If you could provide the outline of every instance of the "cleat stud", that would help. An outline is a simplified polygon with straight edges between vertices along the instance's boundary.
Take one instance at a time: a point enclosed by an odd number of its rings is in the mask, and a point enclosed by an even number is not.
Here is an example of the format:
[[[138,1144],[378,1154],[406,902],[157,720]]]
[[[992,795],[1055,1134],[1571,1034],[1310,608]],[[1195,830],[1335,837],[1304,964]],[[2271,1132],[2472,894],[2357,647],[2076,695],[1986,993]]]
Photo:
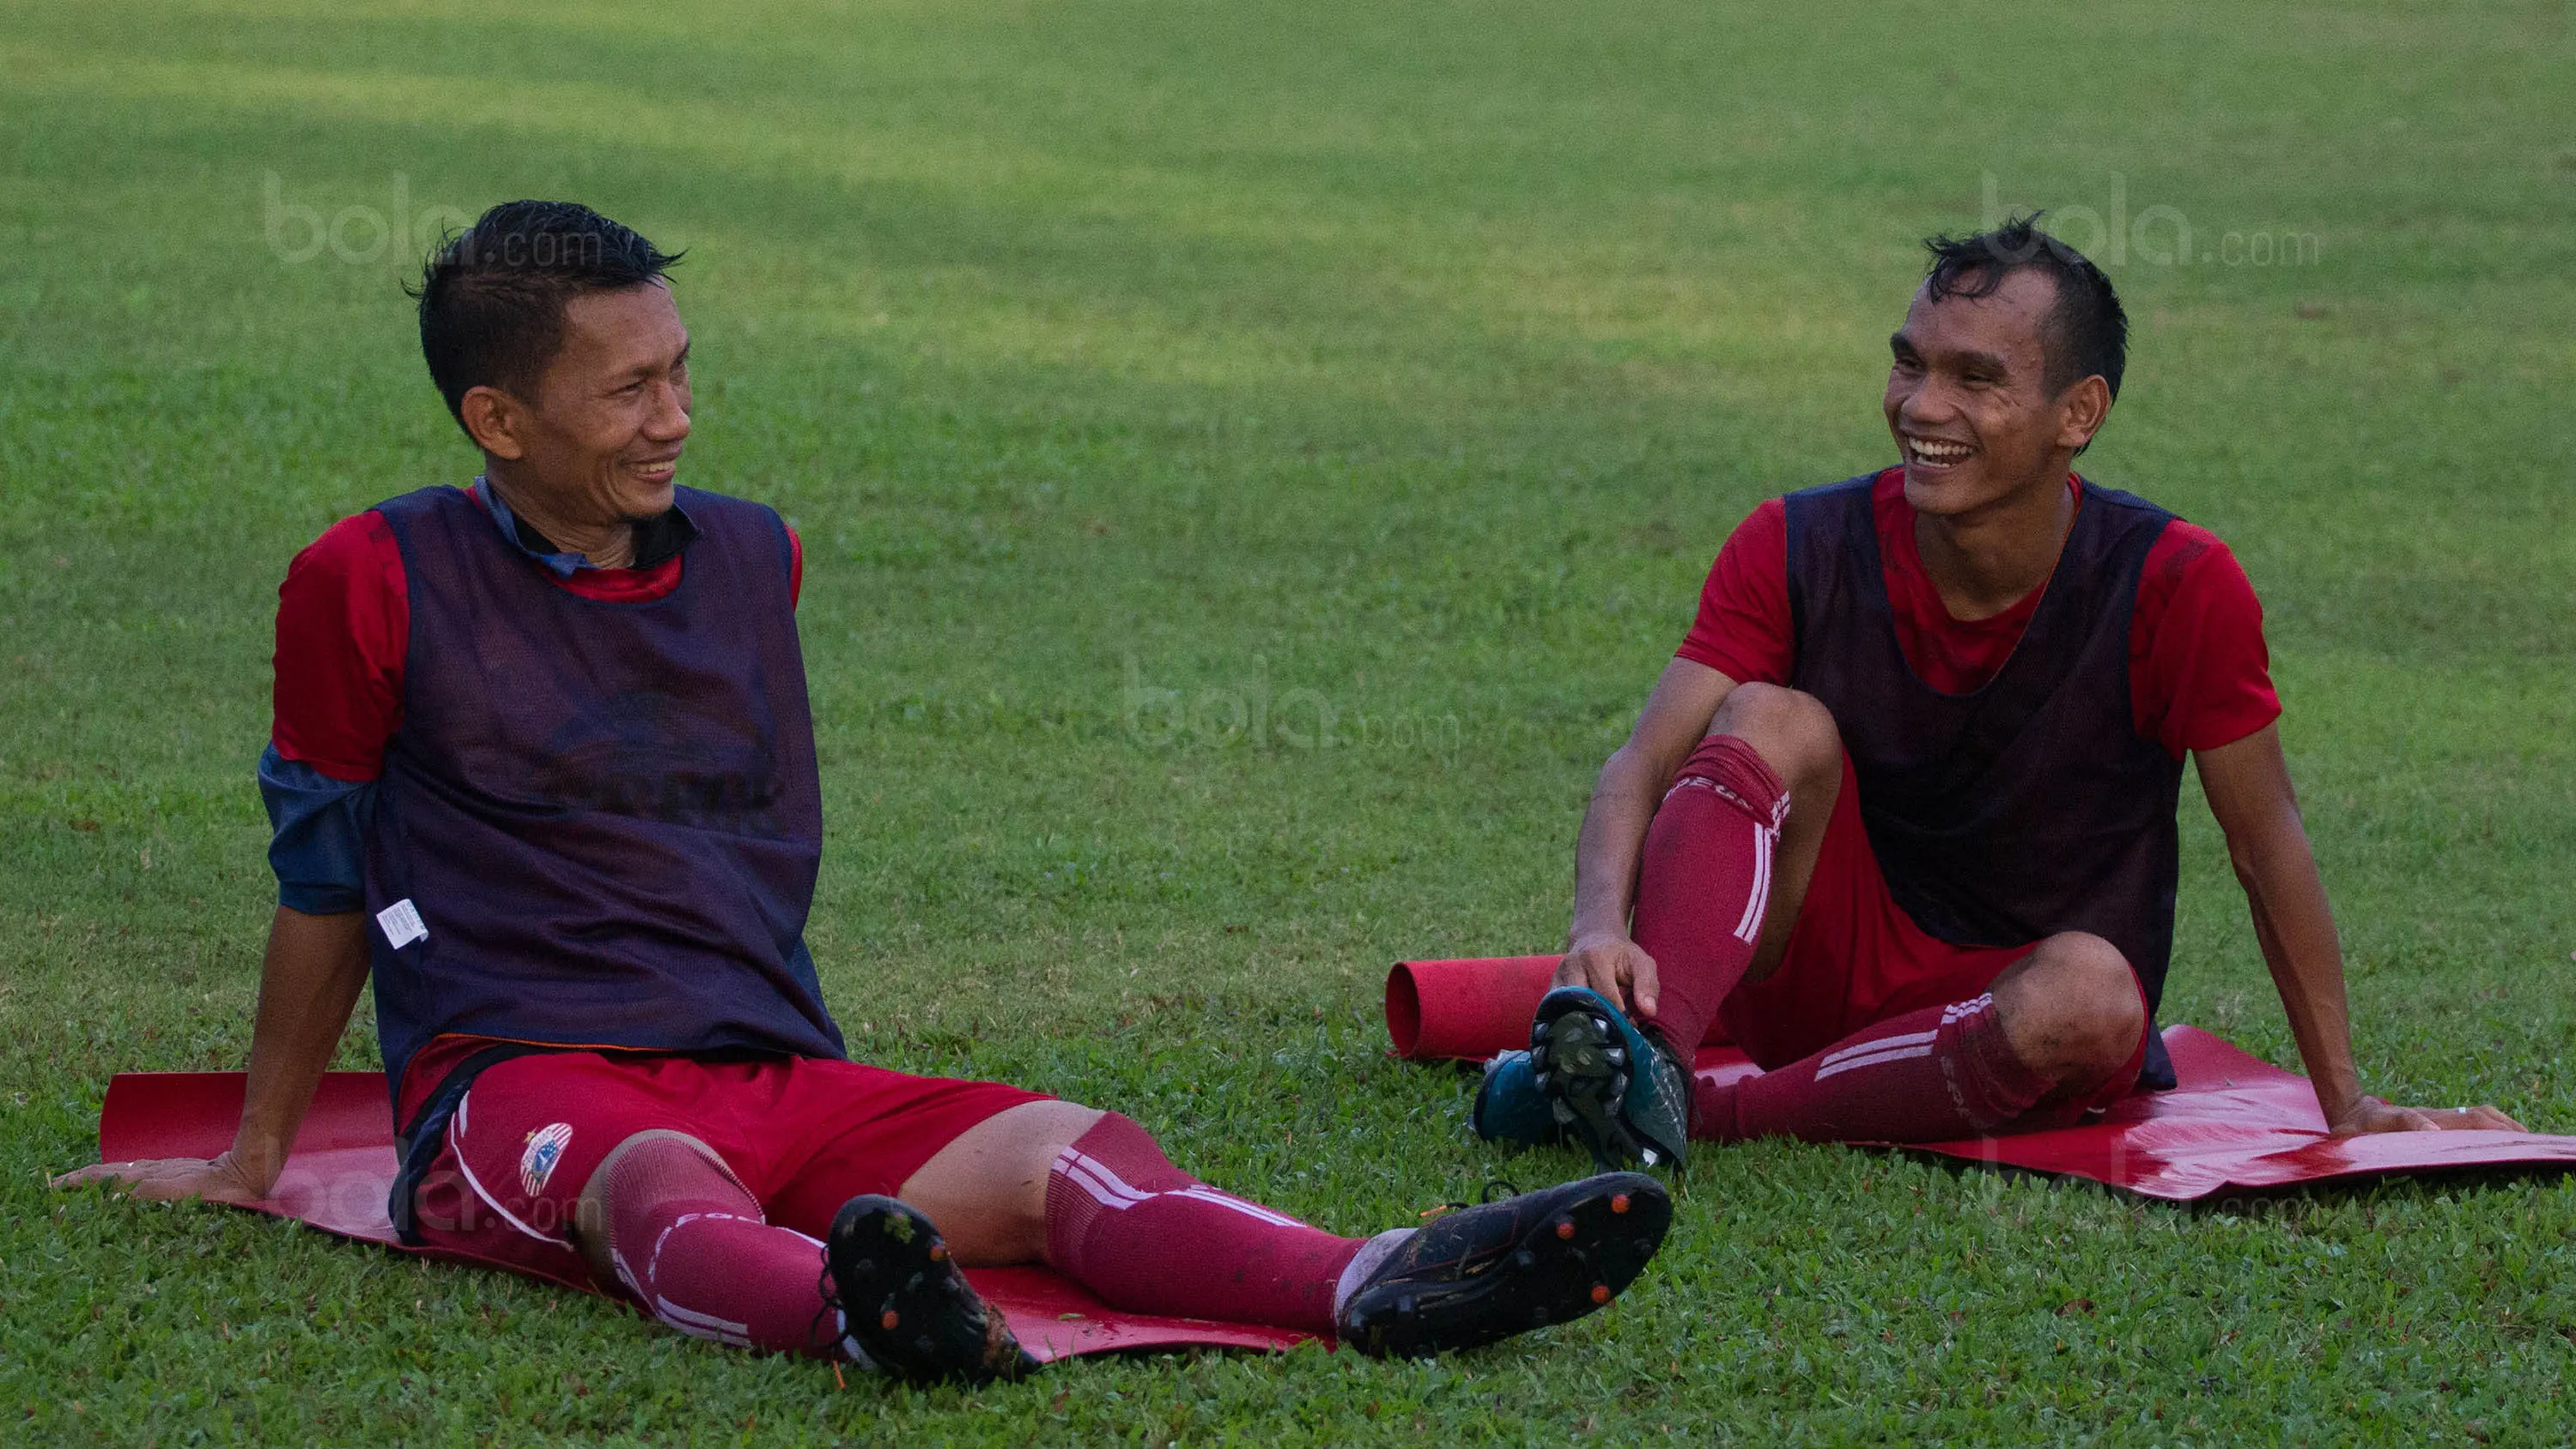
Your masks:
[[[1613,1214],[1626,1214],[1631,1208],[1631,1199],[1626,1193],[1613,1194],[1609,1206]]]
[[[1553,1226],[1555,1236],[1561,1240],[1570,1240],[1575,1234],[1576,1229],[1572,1219],[1565,1217],[1560,1217]]]
[[[930,1260],[935,1263],[943,1263],[947,1261],[949,1254],[943,1242],[935,1242],[929,1247],[928,1254]]]
[[[1525,1271],[1535,1268],[1537,1264],[1536,1255],[1526,1247],[1515,1252],[1512,1259],[1513,1267]]]
[[[1605,1305],[1610,1301],[1612,1294],[1607,1284],[1595,1284],[1590,1291],[1590,1301],[1596,1306]]]
[[[892,1332],[900,1325],[900,1315],[894,1309],[887,1309],[881,1314],[880,1323],[882,1331]]]

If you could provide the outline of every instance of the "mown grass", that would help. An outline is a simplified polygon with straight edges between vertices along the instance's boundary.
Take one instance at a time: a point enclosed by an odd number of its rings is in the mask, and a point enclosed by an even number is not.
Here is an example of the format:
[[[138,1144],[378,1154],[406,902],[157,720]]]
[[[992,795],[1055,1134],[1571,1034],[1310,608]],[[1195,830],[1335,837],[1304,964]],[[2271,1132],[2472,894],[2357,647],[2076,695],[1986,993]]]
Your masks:
[[[812,943],[856,1050],[906,1068],[992,1074],[1127,1111],[1206,1175],[1353,1232],[1574,1158],[1501,1159],[1466,1140],[1462,1081],[1382,1059],[1376,986],[1397,955],[1542,949],[1557,938],[1579,802],[1683,627],[1708,555],[1759,497],[1878,463],[1877,380],[1923,236],[2005,203],[2181,215],[2211,259],[2114,266],[2138,326],[2124,402],[2087,468],[2219,529],[2266,596],[2290,747],[2350,950],[2366,1079],[2393,1097],[2496,1100],[2539,1127],[2576,1125],[2567,861],[2576,857],[2576,533],[2567,516],[2576,172],[2559,89],[2576,50],[2555,4],[2078,7],[1422,4],[661,5],[150,4],[0,5],[0,1363],[0,1440],[1312,1441],[1811,1440],[2559,1440],[2576,1351],[2576,1189],[2562,1182],[2412,1183],[2198,1213],[1835,1150],[1763,1146],[1707,1155],[1655,1273],[1607,1316],[1424,1368],[1305,1353],[1076,1363],[1007,1390],[909,1393],[685,1342],[597,1302],[409,1262],[232,1213],[46,1192],[42,1174],[81,1162],[111,1073],[239,1063],[270,890],[250,766],[264,736],[271,592],[289,556],[334,516],[472,466],[421,375],[390,247],[357,216],[307,261],[296,208],[467,212],[524,193],[584,198],[675,246],[702,379],[691,479],[780,504],[809,540],[804,610],[833,831]],[[2187,884],[2169,1013],[2294,1060],[2206,817],[2187,799]]]

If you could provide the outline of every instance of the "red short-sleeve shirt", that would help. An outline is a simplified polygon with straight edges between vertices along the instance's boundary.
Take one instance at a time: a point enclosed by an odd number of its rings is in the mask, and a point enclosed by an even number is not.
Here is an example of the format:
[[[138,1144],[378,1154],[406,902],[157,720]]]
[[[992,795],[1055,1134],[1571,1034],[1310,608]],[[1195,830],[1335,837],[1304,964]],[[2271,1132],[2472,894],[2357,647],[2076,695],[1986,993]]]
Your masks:
[[[2260,604],[2233,552],[2210,531],[2179,520],[2166,529],[2145,559],[2129,637],[2134,728],[2175,757],[2236,742],[2275,720],[2282,711],[2269,675]],[[1796,662],[1787,580],[1787,533],[1784,501],[1775,497],[1758,506],[1724,543],[1704,586],[1696,620],[1677,653],[1740,682],[1788,683]],[[1951,618],[1923,566],[1914,534],[1915,514],[1903,495],[1901,470],[1889,470],[1873,488],[1873,505],[1887,594],[1903,654],[1923,682],[1948,693],[1969,693],[1991,679],[2014,649],[2045,591],[2043,586],[1997,616],[1969,622]]]

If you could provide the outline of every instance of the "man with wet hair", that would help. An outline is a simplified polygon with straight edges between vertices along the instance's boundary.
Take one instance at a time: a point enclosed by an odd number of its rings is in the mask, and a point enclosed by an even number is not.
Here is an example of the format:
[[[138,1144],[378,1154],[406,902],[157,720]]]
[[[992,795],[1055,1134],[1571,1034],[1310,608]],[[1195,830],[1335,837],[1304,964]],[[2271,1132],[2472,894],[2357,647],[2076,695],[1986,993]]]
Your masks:
[[[676,258],[587,207],[525,200],[496,207],[432,257],[416,295],[429,373],[485,465],[469,487],[424,487],[337,523],[294,561],[280,593],[273,738],[259,765],[281,895],[265,957],[244,1111],[232,1150],[215,1159],[99,1164],[71,1180],[118,1179],[143,1196],[255,1201],[269,1191],[369,975],[404,1163],[389,1209],[402,1238],[628,1298],[675,1329],[731,1344],[859,1361],[916,1380],[1010,1377],[1029,1360],[959,1267],[1044,1261],[1125,1310],[1262,1323],[1334,1335],[1369,1353],[1425,1355],[1588,1314],[1627,1286],[1661,1243],[1671,1204],[1652,1178],[1611,1173],[1359,1239],[1328,1234],[1182,1173],[1129,1118],[994,1083],[923,1078],[848,1060],[803,941],[822,846],[821,794],[794,612],[804,561],[796,535],[769,508],[675,483],[691,421],[690,343],[665,273]]]
[[[2070,1123],[2131,1091],[2174,1084],[2154,1022],[2173,942],[2179,785],[2186,755],[2196,763],[2325,1118],[2338,1133],[2513,1126],[2491,1106],[2441,1111],[2398,1107],[2363,1093],[2352,1060],[2340,946],[2284,764],[2258,602],[2229,549],[2208,531],[2071,471],[2120,393],[2128,325],[2110,280],[2030,217],[1966,239],[1939,238],[1892,347],[1883,407],[1898,465],[1762,503],[1723,546],[1703,590],[1696,622],[1599,779],[1580,833],[1570,948],[1534,1021],[1531,1047],[1490,1063],[1475,1121],[1489,1139],[1579,1139],[1604,1163],[1681,1163],[1687,1139],[1937,1141]],[[1687,1062],[1715,1021],[1765,1072],[1724,1087],[1694,1081]]]

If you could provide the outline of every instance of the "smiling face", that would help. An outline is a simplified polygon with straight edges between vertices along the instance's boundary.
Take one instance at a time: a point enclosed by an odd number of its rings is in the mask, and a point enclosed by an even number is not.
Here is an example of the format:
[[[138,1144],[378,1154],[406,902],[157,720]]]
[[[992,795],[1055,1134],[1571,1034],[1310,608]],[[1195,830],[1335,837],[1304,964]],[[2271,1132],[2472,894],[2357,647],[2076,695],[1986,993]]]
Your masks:
[[[676,468],[690,430],[689,338],[667,285],[657,280],[644,285],[583,293],[566,303],[562,346],[543,371],[533,399],[520,399],[483,387],[466,395],[466,422],[486,451],[506,462],[508,483],[557,520],[599,527],[652,518],[671,508]]]
[[[2099,428],[2109,404],[2108,386],[2099,376],[2080,379],[2060,391],[2048,385],[2045,335],[2057,284],[2042,272],[2012,271],[1986,297],[1949,296],[1937,302],[1918,289],[1902,328],[1891,339],[1893,357],[1883,405],[1889,427],[1903,454],[1906,498],[1919,513],[1954,518],[2047,486],[2064,477],[2075,451]]]

